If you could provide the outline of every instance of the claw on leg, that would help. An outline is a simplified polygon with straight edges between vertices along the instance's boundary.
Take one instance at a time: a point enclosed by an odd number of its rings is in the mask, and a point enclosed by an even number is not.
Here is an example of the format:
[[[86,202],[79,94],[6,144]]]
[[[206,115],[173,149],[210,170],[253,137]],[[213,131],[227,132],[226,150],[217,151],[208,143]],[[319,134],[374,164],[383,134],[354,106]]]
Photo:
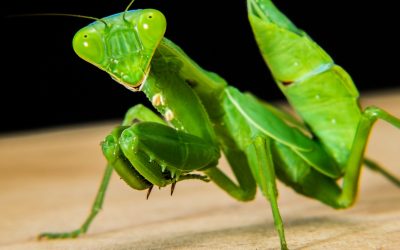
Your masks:
[[[176,182],[174,182],[173,184],[172,182],[171,189],[171,194],[170,192],[171,196],[172,196],[174,192],[176,184]]]
[[[154,186],[155,185],[153,185],[149,187],[146,197],[146,200],[148,200],[152,190]]]

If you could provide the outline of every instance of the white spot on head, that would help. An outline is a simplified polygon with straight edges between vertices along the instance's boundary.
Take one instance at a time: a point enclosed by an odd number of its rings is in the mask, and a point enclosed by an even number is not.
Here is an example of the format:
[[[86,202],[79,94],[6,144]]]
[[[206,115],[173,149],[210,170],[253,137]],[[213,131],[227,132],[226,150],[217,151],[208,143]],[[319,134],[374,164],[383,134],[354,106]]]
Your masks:
[[[148,29],[149,28],[148,24],[144,23],[143,26],[144,29]]]
[[[89,47],[89,46],[88,42],[84,41],[83,43],[84,47]]]
[[[173,110],[167,109],[164,115],[164,116],[167,121],[171,121],[174,117],[174,113],[171,111]]]

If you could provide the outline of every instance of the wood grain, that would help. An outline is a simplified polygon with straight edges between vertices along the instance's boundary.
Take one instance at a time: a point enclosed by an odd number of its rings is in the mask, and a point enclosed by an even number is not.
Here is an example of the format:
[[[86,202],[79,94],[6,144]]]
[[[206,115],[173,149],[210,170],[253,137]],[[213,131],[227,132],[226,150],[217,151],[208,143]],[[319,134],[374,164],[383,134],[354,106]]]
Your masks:
[[[42,231],[74,230],[85,218],[98,187],[105,163],[98,144],[117,122],[109,123],[71,127],[25,134],[3,135],[0,140],[0,249],[226,249],[279,249],[279,241],[274,229],[268,203],[258,194],[255,202],[241,203],[232,199],[213,184],[207,184],[197,181],[189,181],[178,184],[173,197],[169,197],[169,189],[154,190],[149,200],[145,200],[146,193],[131,190],[114,174],[106,197],[104,209],[94,222],[87,235],[77,239],[66,240],[36,241],[35,236]],[[285,222],[287,239],[291,249],[400,249],[400,190],[381,176],[364,170],[362,176],[358,201],[352,208],[339,211],[329,208],[318,202],[298,195],[285,186],[280,185],[280,208]],[[386,166],[400,177],[400,131],[380,121],[373,130],[368,148],[368,155]],[[363,105],[375,104],[400,117],[400,90],[364,96]]]

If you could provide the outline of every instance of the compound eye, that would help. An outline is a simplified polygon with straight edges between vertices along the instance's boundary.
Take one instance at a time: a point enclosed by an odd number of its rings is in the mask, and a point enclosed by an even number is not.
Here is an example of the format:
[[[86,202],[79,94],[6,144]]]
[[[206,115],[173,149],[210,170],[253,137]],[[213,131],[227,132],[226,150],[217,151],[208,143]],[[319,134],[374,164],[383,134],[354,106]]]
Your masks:
[[[165,32],[166,28],[166,20],[163,14],[159,11],[151,9],[147,9],[149,10],[144,10],[139,19],[138,25],[137,28],[140,36],[142,40],[146,40],[151,43],[158,42],[163,36]]]
[[[104,55],[104,48],[102,38],[98,31],[92,28],[88,27],[82,29],[75,34],[73,41],[73,47],[75,52],[83,59],[91,63],[95,64],[99,64],[103,61]]]

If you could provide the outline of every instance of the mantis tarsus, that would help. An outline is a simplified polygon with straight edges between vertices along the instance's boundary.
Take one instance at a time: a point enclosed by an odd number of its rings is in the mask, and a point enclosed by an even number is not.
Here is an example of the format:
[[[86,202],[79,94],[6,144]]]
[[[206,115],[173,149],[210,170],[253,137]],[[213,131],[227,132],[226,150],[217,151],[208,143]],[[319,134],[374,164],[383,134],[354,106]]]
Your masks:
[[[268,0],[247,0],[248,16],[261,52],[277,84],[304,122],[298,121],[286,113],[258,99],[250,94],[244,94],[229,85],[219,75],[204,70],[188,57],[177,45],[165,38],[166,20],[161,12],[151,9],[128,11],[101,19],[78,31],[73,40],[74,50],[80,57],[110,74],[116,81],[131,90],[143,92],[164,119],[142,105],[133,106],[127,113],[123,121],[102,143],[103,152],[108,162],[102,183],[91,212],[84,224],[75,231],[63,233],[43,233],[39,237],[52,238],[75,237],[86,232],[91,222],[101,208],[111,173],[114,169],[128,185],[137,190],[148,190],[149,195],[153,186],[163,187],[171,185],[171,193],[178,181],[193,179],[213,182],[237,200],[248,201],[254,198],[257,186],[269,201],[282,249],[287,249],[283,223],[277,204],[276,177],[301,194],[318,200],[334,208],[347,208],[353,204],[357,192],[360,169],[363,164],[381,173],[398,186],[400,181],[374,162],[364,157],[365,146],[373,123],[380,118],[399,128],[400,120],[377,107],[371,107],[361,110],[358,101],[358,93],[349,75],[340,67],[303,31],[298,28]],[[230,180],[216,165],[222,152],[226,157],[237,181]]]

